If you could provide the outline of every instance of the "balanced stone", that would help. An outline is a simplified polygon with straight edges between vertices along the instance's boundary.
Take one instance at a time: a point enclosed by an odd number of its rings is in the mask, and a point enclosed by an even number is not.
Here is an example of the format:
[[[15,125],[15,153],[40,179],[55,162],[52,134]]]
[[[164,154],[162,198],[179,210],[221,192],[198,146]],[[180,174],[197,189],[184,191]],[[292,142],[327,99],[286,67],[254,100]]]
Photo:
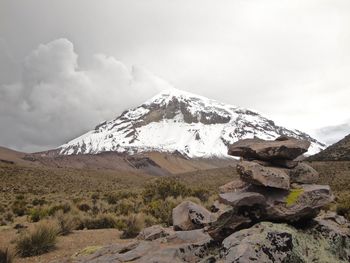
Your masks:
[[[289,190],[290,186],[290,179],[288,175],[285,170],[272,167],[266,167],[254,162],[242,161],[237,165],[237,170],[242,180],[252,184],[278,188]]]
[[[256,138],[252,139],[247,139],[241,140],[229,146],[228,155],[239,156],[249,160],[255,159],[264,160],[276,160],[280,159],[287,160],[293,160],[307,151],[310,145],[310,142],[306,140],[300,140],[293,138],[288,138],[284,137],[283,140],[277,139],[274,141],[269,141]]]

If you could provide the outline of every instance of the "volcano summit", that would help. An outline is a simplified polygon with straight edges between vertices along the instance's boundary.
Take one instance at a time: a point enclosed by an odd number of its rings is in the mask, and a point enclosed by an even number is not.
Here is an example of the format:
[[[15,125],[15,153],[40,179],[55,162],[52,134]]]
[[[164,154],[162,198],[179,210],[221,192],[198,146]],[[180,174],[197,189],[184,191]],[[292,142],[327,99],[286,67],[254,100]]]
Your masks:
[[[311,141],[311,146],[308,154],[314,154],[325,148],[325,145],[305,133],[298,130],[290,130],[277,125],[272,121],[251,110],[246,109],[218,102],[198,95],[175,89],[168,89],[160,93],[136,108],[125,111],[118,117],[113,120],[106,121],[96,126],[94,130],[90,131],[58,148],[60,154],[66,155],[81,154],[94,154],[111,151],[131,154],[150,151],[167,152],[176,152],[191,158],[200,157],[227,157],[227,146],[241,139],[256,137],[262,139],[271,140],[283,135]]]

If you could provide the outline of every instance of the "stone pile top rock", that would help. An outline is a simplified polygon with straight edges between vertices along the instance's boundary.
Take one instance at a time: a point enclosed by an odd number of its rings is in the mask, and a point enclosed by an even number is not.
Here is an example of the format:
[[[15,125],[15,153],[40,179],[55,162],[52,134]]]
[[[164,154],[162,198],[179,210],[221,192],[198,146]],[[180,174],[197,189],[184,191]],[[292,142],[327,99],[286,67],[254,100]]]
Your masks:
[[[280,137],[273,141],[269,141],[256,138],[252,139],[247,139],[241,140],[229,146],[228,154],[233,156],[237,156],[242,157],[248,160],[256,159],[261,160],[266,160],[266,161],[283,159],[284,160],[293,160],[307,151],[310,145],[310,142],[306,140],[299,140],[294,138],[286,137]]]

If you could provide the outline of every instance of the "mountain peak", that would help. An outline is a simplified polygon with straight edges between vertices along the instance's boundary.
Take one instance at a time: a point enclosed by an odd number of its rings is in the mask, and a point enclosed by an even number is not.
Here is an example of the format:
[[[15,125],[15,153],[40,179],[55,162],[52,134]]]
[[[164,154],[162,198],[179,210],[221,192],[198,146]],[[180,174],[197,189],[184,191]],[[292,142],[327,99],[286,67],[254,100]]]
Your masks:
[[[125,111],[116,119],[102,123],[93,130],[63,145],[59,149],[61,154],[93,154],[108,151],[134,153],[150,151],[169,152],[178,152],[190,157],[227,156],[227,145],[240,139],[258,137],[262,139],[274,139],[283,135],[309,140],[312,146],[309,154],[317,152],[325,146],[306,134],[296,130],[291,130],[278,126],[272,121],[253,111],[226,104],[184,91],[173,88],[164,90],[138,107]]]

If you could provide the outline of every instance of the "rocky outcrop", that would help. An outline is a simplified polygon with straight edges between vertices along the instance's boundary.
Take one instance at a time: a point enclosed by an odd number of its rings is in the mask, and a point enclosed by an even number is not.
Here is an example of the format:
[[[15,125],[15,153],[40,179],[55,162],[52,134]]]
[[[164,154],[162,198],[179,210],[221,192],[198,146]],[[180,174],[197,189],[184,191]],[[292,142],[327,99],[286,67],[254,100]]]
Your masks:
[[[66,262],[84,263],[123,262],[148,263],[152,262],[163,263],[173,262],[224,263],[252,263],[261,262],[265,263],[286,262],[315,262],[326,263],[335,262],[344,263],[350,261],[350,235],[349,222],[344,218],[333,213],[328,213],[321,215],[310,221],[301,229],[290,225],[267,222],[260,222],[251,227],[239,230],[232,234],[227,235],[221,243],[216,242],[202,229],[187,231],[177,231],[165,237],[161,237],[150,241],[136,241],[112,244],[99,249],[91,255],[82,255],[70,259]]]
[[[206,209],[190,201],[185,201],[173,209],[172,217],[173,219],[173,225],[175,230],[190,230],[202,228],[207,225],[212,221],[212,216],[210,212]]]
[[[349,226],[343,217],[340,222],[334,221],[326,215],[318,218],[310,222],[308,228],[298,230],[294,227],[286,224],[277,224],[266,222],[259,223],[250,228],[238,231],[226,238],[222,243],[221,258],[223,262],[243,262],[241,263],[258,262],[270,263],[277,262],[350,262],[350,239]]]
[[[307,151],[309,145],[306,141],[302,141],[291,138],[283,137],[273,141],[266,141],[259,139],[254,139],[244,140],[234,144],[230,148],[229,153],[237,155],[243,158],[237,165],[237,171],[240,175],[240,179],[247,184],[234,184],[238,188],[228,187],[224,187],[230,191],[224,193],[220,193],[219,200],[223,204],[231,206],[231,210],[227,209],[218,219],[216,223],[211,224],[209,231],[214,239],[218,240],[222,240],[228,233],[232,233],[242,228],[264,220],[266,221],[292,223],[293,224],[298,222],[312,219],[318,214],[323,207],[333,201],[333,196],[328,185],[318,185],[314,184],[318,178],[318,173],[308,165],[292,160],[300,154]]]
[[[283,137],[275,141],[266,141],[254,139],[245,141],[230,148],[230,153],[238,154],[243,158],[237,166],[237,170],[240,175],[240,179],[231,182],[221,187],[218,200],[214,202],[209,211],[199,205],[189,201],[184,201],[173,209],[173,229],[157,225],[144,229],[139,235],[137,241],[126,244],[113,245],[101,249],[92,255],[84,258],[80,258],[78,262],[190,262],[213,263],[286,262],[300,263],[305,262],[350,262],[350,234],[349,223],[344,218],[333,213],[319,215],[322,208],[332,202],[333,196],[328,185],[315,185],[319,174],[308,165],[292,160],[307,150],[308,143],[294,139]]]
[[[204,259],[214,257],[211,253],[213,252],[214,244],[215,244],[210,236],[200,229],[199,230],[185,231],[181,231],[175,232],[169,236],[155,239],[152,241],[135,241],[127,243],[118,243],[107,246],[100,249],[91,255],[75,259],[73,262],[88,263],[86,262],[93,263],[111,262],[115,263],[124,262],[147,263],[155,262],[159,263],[180,262],[211,262],[209,261],[201,261]]]

